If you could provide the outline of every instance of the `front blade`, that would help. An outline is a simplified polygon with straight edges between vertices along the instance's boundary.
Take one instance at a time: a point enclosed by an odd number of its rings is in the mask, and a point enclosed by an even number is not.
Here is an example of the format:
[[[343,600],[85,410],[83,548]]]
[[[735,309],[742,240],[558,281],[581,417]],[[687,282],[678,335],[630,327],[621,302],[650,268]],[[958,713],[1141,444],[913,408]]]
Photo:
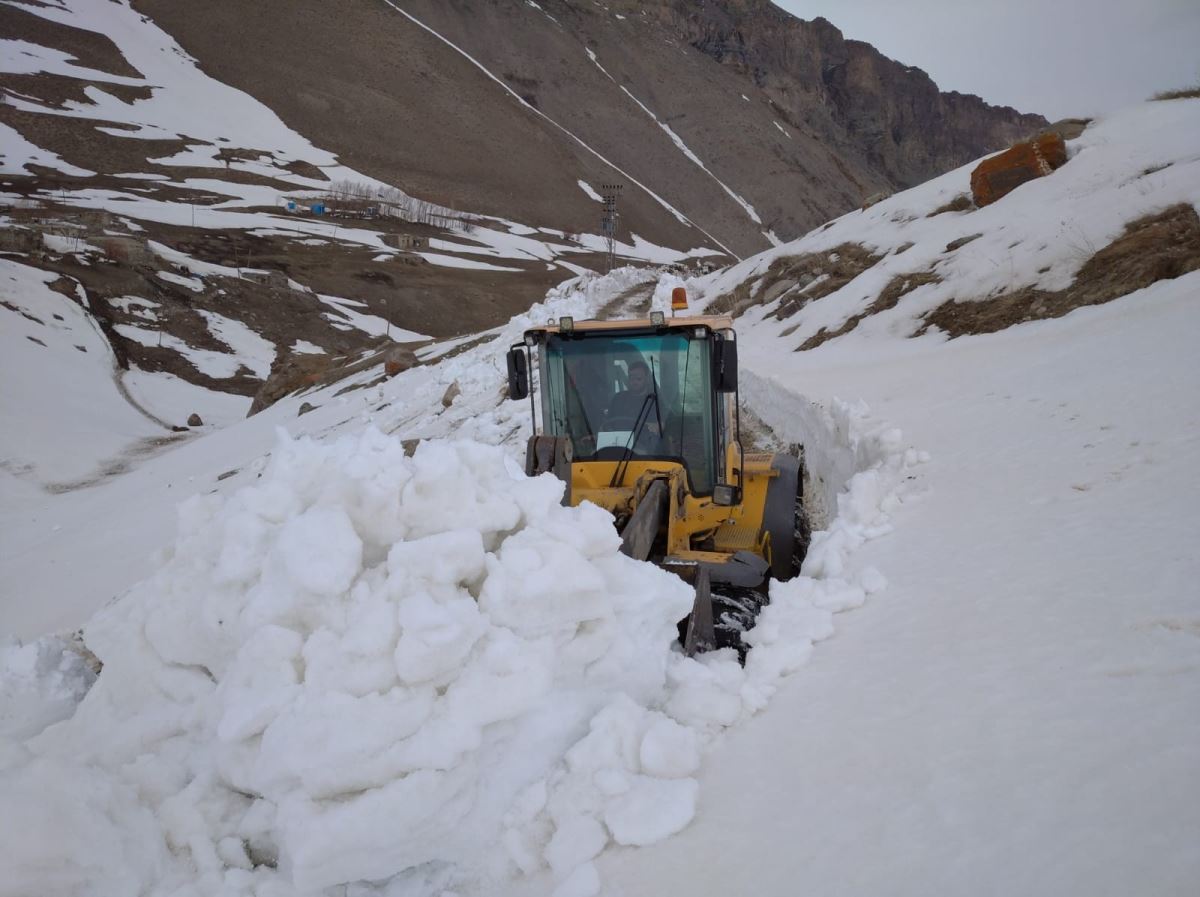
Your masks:
[[[689,618],[684,643],[685,654],[690,657],[698,653],[713,649],[715,644],[709,572],[702,564],[696,573],[696,595],[692,612]]]

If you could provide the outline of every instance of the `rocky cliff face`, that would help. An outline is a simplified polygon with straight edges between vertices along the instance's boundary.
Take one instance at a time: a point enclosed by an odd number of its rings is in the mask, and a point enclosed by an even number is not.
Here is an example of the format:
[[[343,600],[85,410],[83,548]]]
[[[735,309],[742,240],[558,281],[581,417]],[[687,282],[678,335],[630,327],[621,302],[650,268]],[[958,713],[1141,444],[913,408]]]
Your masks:
[[[868,45],[846,39],[830,22],[799,20],[765,0],[611,0],[607,7],[571,0],[400,0],[387,4],[332,4],[318,0],[209,0],[201,7],[164,0],[134,0],[138,8],[175,36],[209,73],[264,100],[289,124],[354,167],[437,203],[578,232],[597,232],[600,209],[577,184],[623,183],[621,233],[676,247],[706,245],[736,256],[760,251],[774,238],[791,239],[881,190],[909,186],[1028,134],[1045,123],[1040,117],[989,106],[976,97],[941,93],[924,72],[887,59]]]
[[[862,155],[870,165],[883,173],[895,189],[912,186],[1047,125],[1042,116],[989,105],[977,96],[942,92],[923,70],[888,59],[867,43],[845,39],[841,31],[822,17],[809,22],[796,18],[767,0],[727,0],[715,3],[664,0],[656,5],[657,16],[666,26],[681,32],[693,47],[752,81],[794,126],[811,128],[850,155]]]

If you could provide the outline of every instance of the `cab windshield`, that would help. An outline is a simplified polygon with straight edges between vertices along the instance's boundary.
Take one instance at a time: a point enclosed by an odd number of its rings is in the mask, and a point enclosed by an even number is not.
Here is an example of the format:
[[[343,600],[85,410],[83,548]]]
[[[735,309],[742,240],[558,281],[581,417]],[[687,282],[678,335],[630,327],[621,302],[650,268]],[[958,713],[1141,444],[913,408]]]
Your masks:
[[[547,434],[570,438],[575,460],[619,460],[628,450],[630,457],[679,460],[685,465],[693,494],[710,494],[715,480],[715,438],[709,338],[697,337],[690,330],[635,334],[576,335],[570,338],[549,334],[540,354],[543,422]]]

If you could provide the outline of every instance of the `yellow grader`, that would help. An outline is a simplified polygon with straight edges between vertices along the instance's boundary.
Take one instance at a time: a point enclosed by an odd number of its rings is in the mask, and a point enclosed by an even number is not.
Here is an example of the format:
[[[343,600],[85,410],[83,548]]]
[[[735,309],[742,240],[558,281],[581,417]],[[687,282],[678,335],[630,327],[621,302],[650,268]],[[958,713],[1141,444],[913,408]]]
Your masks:
[[[737,344],[730,318],[717,316],[668,317],[659,311],[644,319],[576,322],[570,317],[525,331],[523,342],[510,347],[507,358],[509,398],[530,400],[535,428],[527,447],[526,472],[530,475],[551,472],[565,483],[564,504],[574,506],[588,500],[612,513],[626,554],[672,571],[696,588],[693,612],[679,626],[686,654],[727,646],[746,652],[741,636],[766,602],[768,579],[786,580],[797,574],[808,544],[809,528],[802,504],[801,459],[785,453],[746,453],[740,444]]]

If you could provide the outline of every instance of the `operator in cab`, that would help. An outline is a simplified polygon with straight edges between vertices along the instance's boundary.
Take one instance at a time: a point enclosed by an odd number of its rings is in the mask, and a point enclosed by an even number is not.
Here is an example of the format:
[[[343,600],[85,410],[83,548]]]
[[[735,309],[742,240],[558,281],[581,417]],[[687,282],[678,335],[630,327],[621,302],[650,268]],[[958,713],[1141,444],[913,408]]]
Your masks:
[[[638,434],[634,449],[640,453],[656,454],[661,452],[662,410],[659,406],[659,395],[647,363],[638,359],[630,363],[628,369],[628,388],[615,394],[612,398],[605,419],[606,429],[632,432],[637,428]]]

